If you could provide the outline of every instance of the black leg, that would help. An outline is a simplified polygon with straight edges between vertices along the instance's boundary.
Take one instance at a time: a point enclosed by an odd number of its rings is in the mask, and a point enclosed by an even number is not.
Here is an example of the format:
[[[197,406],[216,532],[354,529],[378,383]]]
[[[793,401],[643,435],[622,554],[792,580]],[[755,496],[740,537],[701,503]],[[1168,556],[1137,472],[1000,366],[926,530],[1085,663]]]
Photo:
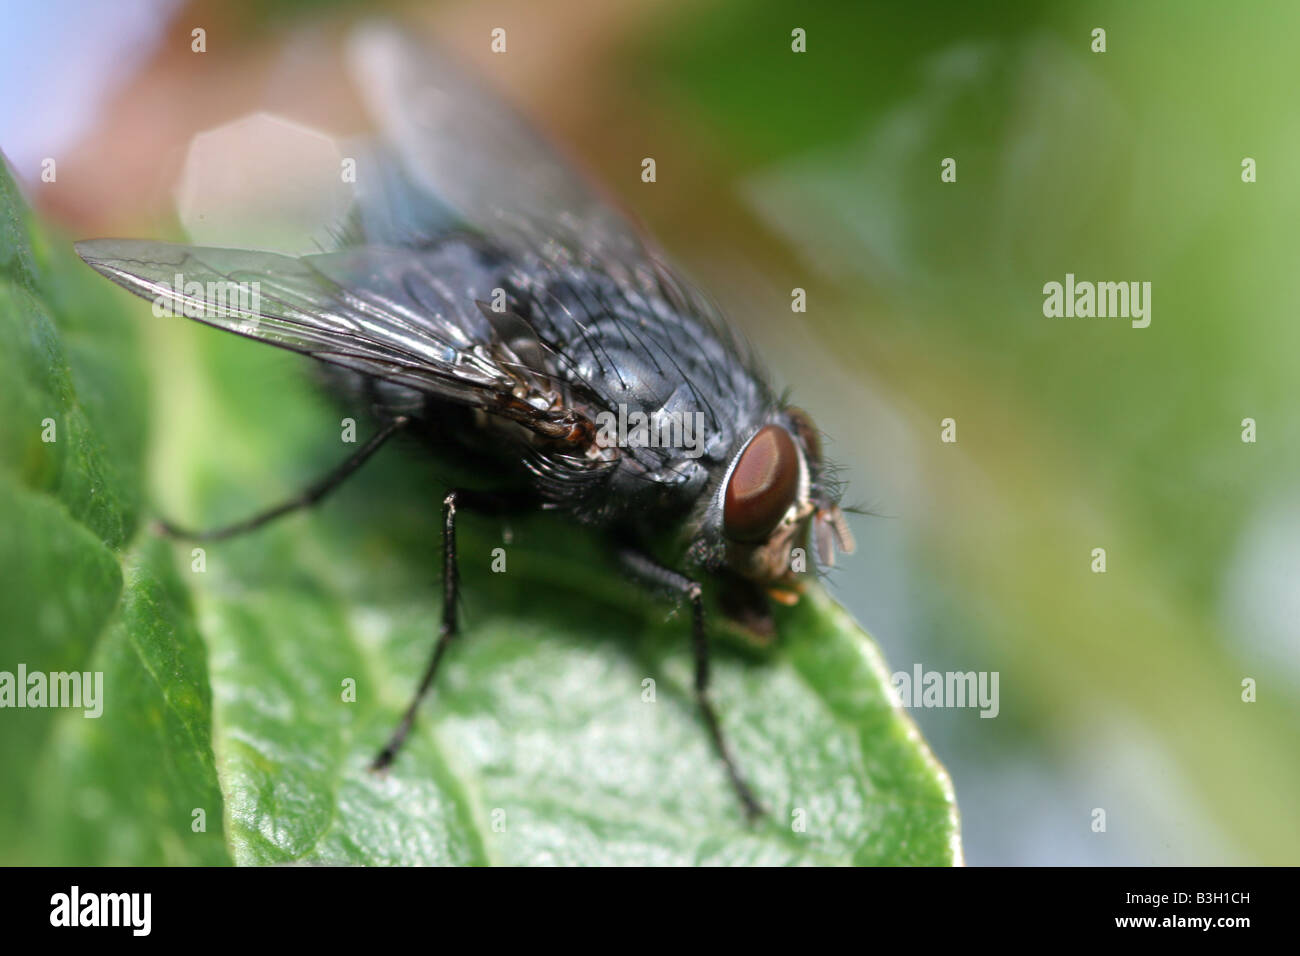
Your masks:
[[[672,569],[663,566],[638,551],[626,550],[619,553],[623,563],[635,575],[649,585],[664,589],[690,601],[692,614],[692,634],[695,670],[694,690],[697,703],[717,752],[723,762],[732,785],[745,810],[747,819],[752,821],[764,815],[764,811],[738,767],[724,737],[715,711],[708,693],[710,656],[708,635],[705,628],[702,592],[699,583]]]
[[[163,520],[158,523],[161,531],[168,536],[184,540],[207,541],[224,539],[257,529],[279,517],[296,510],[314,505],[341,484],[366,462],[390,437],[410,422],[405,416],[395,418],[345,461],[294,498],[245,520],[223,527],[202,531],[184,529]]]
[[[494,495],[454,489],[445,496],[443,503],[443,612],[438,637],[431,657],[416,692],[405,711],[401,720],[383,749],[371,763],[370,769],[377,772],[386,769],[393,761],[411,730],[420,705],[432,686],[445,651],[458,632],[457,608],[459,599],[459,579],[455,532],[457,507],[463,507],[480,513],[501,513],[512,509],[510,502]]]

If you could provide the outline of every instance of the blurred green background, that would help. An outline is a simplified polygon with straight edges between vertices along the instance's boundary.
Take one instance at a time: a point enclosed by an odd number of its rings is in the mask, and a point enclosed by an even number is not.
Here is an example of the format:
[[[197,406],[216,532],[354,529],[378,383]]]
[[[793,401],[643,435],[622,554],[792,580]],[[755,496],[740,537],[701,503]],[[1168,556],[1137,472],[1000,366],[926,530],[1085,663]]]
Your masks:
[[[912,711],[955,785],[970,864],[1300,863],[1300,760],[1300,427],[1293,229],[1300,203],[1295,4],[1085,3],[728,3],[449,3],[402,10],[473,62],[488,65],[487,29],[506,25],[512,48],[493,79],[588,164],[728,310],[826,432],[855,499],[875,513],[852,519],[860,549],[831,575],[832,591],[874,635],[894,670],[998,671],[1001,700],[996,720],[966,709]],[[63,33],[69,3],[6,11],[2,85],[50,73],[41,108],[9,101],[0,115],[0,141],[38,209],[73,234],[157,234],[173,213],[158,168],[177,170],[190,135],[260,107],[319,121],[337,106],[311,82],[318,48],[357,12],[349,3],[169,4],[113,14],[73,39]],[[1152,282],[1152,323],[1043,317],[1043,285],[1069,273],[1088,280]],[[59,191],[39,183],[39,162],[57,138],[80,146]],[[198,61],[183,48],[193,22],[210,30],[210,53]],[[658,182],[639,182],[641,157],[656,157]],[[790,313],[792,288],[808,290],[808,313]],[[940,442],[941,420],[956,419],[958,442]],[[957,182],[940,182],[943,158],[957,159]],[[794,27],[807,31],[807,53],[790,51]],[[1095,547],[1107,549],[1107,573],[1091,572]],[[1257,182],[1242,182],[1243,158],[1257,161]],[[1242,419],[1257,422],[1258,441],[1242,442]],[[1244,678],[1257,681],[1257,701],[1242,702]],[[1091,52],[1096,27],[1106,29],[1106,52]],[[1093,831],[1094,808],[1106,810],[1106,832]],[[58,49],[69,75],[45,66]]]

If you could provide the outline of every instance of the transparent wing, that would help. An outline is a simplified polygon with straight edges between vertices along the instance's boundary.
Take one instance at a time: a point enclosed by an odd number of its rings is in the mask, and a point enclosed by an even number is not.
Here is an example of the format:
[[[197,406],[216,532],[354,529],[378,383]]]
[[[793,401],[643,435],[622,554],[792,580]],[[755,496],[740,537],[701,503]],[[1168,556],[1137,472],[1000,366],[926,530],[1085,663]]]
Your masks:
[[[518,380],[492,348],[494,336],[470,295],[449,285],[444,266],[434,256],[407,249],[361,248],[297,258],[266,252],[195,247],[147,240],[107,239],[77,242],[77,253],[94,269],[130,291],[170,311],[225,330],[456,401],[475,402],[508,395]]]
[[[586,266],[595,264],[614,274],[652,271],[660,257],[642,231],[621,214],[538,133],[494,95],[469,79],[445,55],[414,42],[390,25],[374,24],[361,27],[350,37],[349,58],[358,87],[381,131],[383,144],[401,164],[410,184],[433,204],[450,206],[467,224],[508,248],[541,256],[554,265],[569,260]],[[390,191],[386,194],[409,205],[408,190]]]

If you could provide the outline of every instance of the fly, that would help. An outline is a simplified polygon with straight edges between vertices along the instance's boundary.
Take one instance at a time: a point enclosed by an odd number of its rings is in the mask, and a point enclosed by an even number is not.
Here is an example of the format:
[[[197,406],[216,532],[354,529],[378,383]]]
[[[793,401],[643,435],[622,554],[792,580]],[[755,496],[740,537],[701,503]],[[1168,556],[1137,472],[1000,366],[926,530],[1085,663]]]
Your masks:
[[[544,508],[600,530],[622,567],[638,582],[690,605],[695,697],[709,735],[748,818],[763,812],[726,741],[708,693],[710,657],[702,585],[716,587],[724,613],[763,639],[774,636],[769,602],[796,603],[803,587],[791,551],[809,544],[823,567],[854,546],[809,416],[777,397],[753,355],[708,299],[677,275],[651,240],[597,195],[531,128],[438,57],[432,57],[389,27],[367,27],[352,36],[349,61],[380,134],[358,162],[358,199],[333,251],[299,257],[131,239],[84,240],[75,247],[87,264],[119,285],[179,315],[321,360],[336,385],[371,404],[378,430],[358,451],[295,498],[234,525],[200,532],[164,525],[175,537],[212,540],[247,532],[326,497],[400,431],[494,461],[492,477],[508,476],[511,489],[449,488],[442,500],[443,610],[431,657],[402,719],[370,767],[380,772],[396,758],[458,629],[456,522],[460,510],[499,514]],[[214,307],[212,289],[232,290]]]

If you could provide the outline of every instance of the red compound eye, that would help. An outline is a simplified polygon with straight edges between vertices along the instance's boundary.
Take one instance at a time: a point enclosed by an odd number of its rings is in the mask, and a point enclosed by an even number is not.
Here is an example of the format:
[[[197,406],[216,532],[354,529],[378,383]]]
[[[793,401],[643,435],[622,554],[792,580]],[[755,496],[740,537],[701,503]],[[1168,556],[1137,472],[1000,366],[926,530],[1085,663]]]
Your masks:
[[[767,425],[760,429],[745,447],[730,475],[724,498],[723,519],[726,536],[740,542],[757,542],[767,538],[793,503],[797,494],[800,474],[799,454],[793,439],[786,429],[777,425]]]
[[[791,407],[787,411],[794,427],[795,433],[803,445],[804,450],[809,459],[809,465],[815,469],[822,463],[822,454],[821,443],[818,430],[806,412],[796,407]]]

